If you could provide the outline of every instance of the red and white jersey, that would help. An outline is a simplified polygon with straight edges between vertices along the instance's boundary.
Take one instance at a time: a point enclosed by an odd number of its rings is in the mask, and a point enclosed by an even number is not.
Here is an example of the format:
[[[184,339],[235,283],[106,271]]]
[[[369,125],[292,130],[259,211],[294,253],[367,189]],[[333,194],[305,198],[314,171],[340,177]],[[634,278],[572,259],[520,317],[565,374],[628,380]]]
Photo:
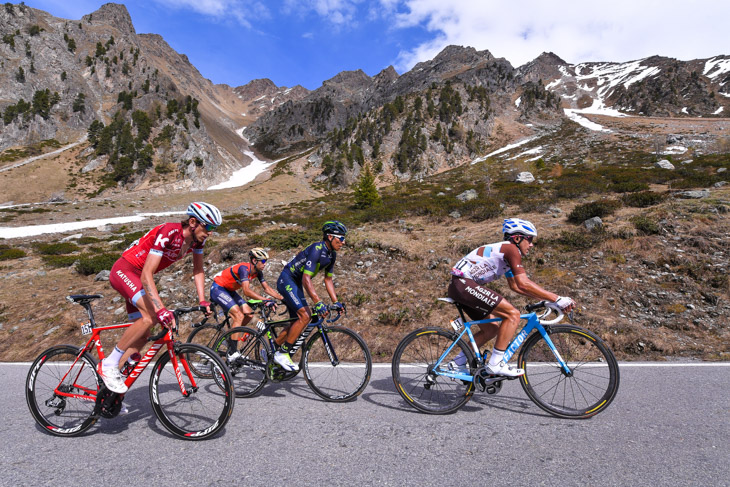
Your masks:
[[[182,254],[182,248],[184,244],[183,229],[181,223],[165,223],[154,228],[138,240],[132,243],[128,249],[123,252],[122,257],[135,267],[142,270],[149,254],[162,256],[160,264],[155,272],[159,272],[178,260],[190,253],[202,254],[205,241],[192,245]]]
[[[452,270],[452,275],[469,278],[480,284],[488,283],[497,279],[503,275],[509,277],[526,272],[522,265],[522,257],[517,246],[509,242],[506,241],[479,247],[468,254],[456,263]]]

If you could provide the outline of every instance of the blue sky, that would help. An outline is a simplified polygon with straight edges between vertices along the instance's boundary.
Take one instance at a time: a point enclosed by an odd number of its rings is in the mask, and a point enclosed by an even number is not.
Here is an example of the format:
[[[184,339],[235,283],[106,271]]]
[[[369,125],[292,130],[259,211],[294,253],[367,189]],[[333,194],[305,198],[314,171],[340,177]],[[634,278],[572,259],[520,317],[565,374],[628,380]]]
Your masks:
[[[276,85],[289,87],[299,84],[312,90],[341,71],[361,69],[371,77],[392,64],[401,75],[419,62],[431,59],[448,44],[471,46],[505,58],[515,66],[522,65],[546,51],[552,51],[570,63],[593,61],[629,61],[657,54],[685,60],[730,53],[730,37],[726,32],[726,19],[730,18],[730,3],[713,0],[694,0],[690,7],[685,0],[615,0],[603,3],[572,0],[549,2],[541,0],[129,0],[124,3],[129,11],[137,33],[159,33],[178,52],[186,54],[202,75],[214,82],[238,86],[257,78],[270,78]],[[105,2],[94,0],[26,0],[26,5],[47,11],[58,18],[77,19],[96,10]]]

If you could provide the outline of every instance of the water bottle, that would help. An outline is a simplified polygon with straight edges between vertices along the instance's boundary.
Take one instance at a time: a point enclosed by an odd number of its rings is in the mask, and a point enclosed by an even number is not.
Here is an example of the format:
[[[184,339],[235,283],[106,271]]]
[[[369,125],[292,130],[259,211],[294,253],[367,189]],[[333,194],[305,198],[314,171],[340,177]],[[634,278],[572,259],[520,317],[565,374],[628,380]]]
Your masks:
[[[121,371],[122,375],[127,376],[132,372],[138,363],[142,358],[140,354],[135,352],[130,356],[123,366]]]

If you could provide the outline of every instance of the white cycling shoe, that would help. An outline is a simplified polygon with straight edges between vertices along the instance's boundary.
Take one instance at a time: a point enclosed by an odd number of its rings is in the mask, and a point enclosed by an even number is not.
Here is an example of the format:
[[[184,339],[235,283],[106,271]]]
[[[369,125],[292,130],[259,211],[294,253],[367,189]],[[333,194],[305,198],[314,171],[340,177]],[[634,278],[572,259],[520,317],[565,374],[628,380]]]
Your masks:
[[[513,367],[509,365],[504,363],[504,361],[500,361],[496,366],[492,365],[487,365],[486,370],[489,374],[498,376],[511,377],[518,377],[524,375],[525,372],[524,369]]]
[[[281,351],[277,351],[274,355],[274,361],[278,364],[284,369],[288,371],[299,371],[298,365],[294,363],[291,359],[289,354]]]
[[[97,372],[108,389],[113,392],[119,394],[125,394],[128,390],[128,388],[124,382],[124,379],[118,367],[117,366],[105,367],[102,360],[97,366]]]
[[[236,351],[230,354],[227,354],[227,362],[230,364],[234,362],[236,360],[241,357],[241,353],[238,351]]]

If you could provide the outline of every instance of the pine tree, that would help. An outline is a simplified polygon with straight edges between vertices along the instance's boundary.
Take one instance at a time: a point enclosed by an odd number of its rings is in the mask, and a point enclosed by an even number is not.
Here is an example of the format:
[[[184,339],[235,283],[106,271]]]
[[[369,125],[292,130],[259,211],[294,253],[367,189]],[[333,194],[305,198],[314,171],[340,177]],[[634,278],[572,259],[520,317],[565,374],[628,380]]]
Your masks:
[[[375,178],[370,169],[368,164],[365,164],[362,171],[359,179],[354,188],[354,196],[356,208],[368,208],[380,204],[381,199],[375,184]]]

